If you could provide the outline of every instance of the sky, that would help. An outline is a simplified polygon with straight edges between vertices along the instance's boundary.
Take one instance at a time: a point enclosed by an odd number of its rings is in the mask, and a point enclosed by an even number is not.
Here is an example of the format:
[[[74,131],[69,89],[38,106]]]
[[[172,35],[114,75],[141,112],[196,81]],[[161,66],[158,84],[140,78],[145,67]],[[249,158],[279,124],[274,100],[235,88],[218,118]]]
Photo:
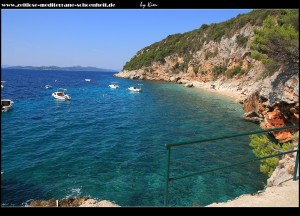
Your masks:
[[[1,14],[1,64],[12,66],[58,66],[62,67],[75,66],[90,66],[108,69],[121,70],[126,62],[128,61],[141,49],[163,39],[172,34],[188,32],[198,28],[203,24],[208,24],[222,22],[241,14],[248,13],[251,9],[204,9],[188,10],[182,9],[172,10],[168,9],[152,10],[135,9],[129,10],[115,9],[88,9],[84,10],[76,9],[24,9],[20,10],[2,9]]]

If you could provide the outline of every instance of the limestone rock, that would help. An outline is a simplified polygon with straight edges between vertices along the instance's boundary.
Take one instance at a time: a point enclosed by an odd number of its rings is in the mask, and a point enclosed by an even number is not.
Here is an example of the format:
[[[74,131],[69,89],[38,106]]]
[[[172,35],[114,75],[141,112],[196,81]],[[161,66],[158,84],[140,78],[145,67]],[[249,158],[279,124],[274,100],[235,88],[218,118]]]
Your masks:
[[[259,117],[256,112],[248,112],[244,114],[243,117],[245,119],[252,122],[256,123],[260,123],[262,120],[263,119]]]
[[[187,83],[183,86],[190,88],[193,87],[193,83]]]
[[[105,200],[99,201],[92,199],[88,197],[83,196],[79,196],[75,198],[73,198],[69,197],[69,198],[58,200],[56,200],[53,198],[49,200],[35,200],[30,203],[28,207],[120,207],[118,205],[109,201]]]
[[[278,166],[275,170],[272,175],[267,181],[267,187],[279,185],[281,183],[293,178],[293,176],[295,161],[296,153],[293,154],[287,155],[281,160],[280,159],[279,164]],[[299,167],[298,168],[299,170]]]

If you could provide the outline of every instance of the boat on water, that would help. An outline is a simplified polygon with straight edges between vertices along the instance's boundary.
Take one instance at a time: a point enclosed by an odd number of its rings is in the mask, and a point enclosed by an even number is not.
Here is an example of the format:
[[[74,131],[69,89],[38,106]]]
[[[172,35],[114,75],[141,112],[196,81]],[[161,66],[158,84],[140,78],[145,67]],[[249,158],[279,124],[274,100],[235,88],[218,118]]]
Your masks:
[[[85,79],[86,82],[90,82],[92,80],[90,79]]]
[[[50,85],[45,85],[45,89],[52,89],[52,86]]]
[[[2,112],[6,112],[11,109],[13,108],[13,106],[14,102],[12,100],[8,99],[1,99],[1,110]]]
[[[119,88],[119,86],[115,81],[113,84],[113,82],[108,86],[113,89]]]
[[[137,87],[132,86],[127,89],[131,90],[129,91],[140,92],[143,90],[141,88],[137,88]]]
[[[55,99],[64,100],[70,100],[71,98],[69,95],[65,94],[65,92],[67,89],[62,88],[58,88],[56,92],[52,93],[52,95]],[[61,91],[58,90],[62,89],[61,90]]]
[[[2,83],[7,82],[5,81],[1,81],[1,88],[2,90],[4,87],[4,85]]]

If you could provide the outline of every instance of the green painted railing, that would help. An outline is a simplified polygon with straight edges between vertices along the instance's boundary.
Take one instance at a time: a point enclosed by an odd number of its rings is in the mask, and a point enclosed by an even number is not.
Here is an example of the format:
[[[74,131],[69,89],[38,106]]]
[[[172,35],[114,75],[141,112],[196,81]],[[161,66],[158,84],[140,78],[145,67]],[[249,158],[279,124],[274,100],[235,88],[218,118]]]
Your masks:
[[[175,177],[170,177],[170,166],[171,152],[171,148],[176,147],[190,145],[197,144],[210,141],[220,140],[237,137],[245,136],[254,134],[258,134],[277,131],[292,129],[298,129],[299,131],[299,125],[294,125],[296,126],[286,126],[286,127],[270,129],[266,130],[262,130],[251,132],[237,134],[225,136],[215,137],[212,138],[193,141],[181,142],[180,143],[168,144],[165,145],[167,150],[166,163],[166,173],[165,190],[164,205],[168,207],[169,196],[168,198],[169,192],[169,186],[170,182],[176,180],[191,177],[200,175],[215,171],[220,170],[231,167],[242,165],[248,163],[274,157],[283,155],[295,152],[297,152],[296,157],[294,169],[293,180],[295,181],[297,176],[297,172],[299,160],[299,143],[298,141],[298,146],[296,150],[294,150],[283,152],[277,154],[271,155],[264,157],[258,158],[254,158],[250,160],[240,162],[212,169],[181,176]]]

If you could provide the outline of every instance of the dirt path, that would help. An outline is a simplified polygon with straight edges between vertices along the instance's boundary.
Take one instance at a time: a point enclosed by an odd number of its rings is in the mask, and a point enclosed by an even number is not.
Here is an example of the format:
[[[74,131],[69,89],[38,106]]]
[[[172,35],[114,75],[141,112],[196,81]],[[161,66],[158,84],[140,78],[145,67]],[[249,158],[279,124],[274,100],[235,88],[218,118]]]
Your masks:
[[[295,181],[289,180],[277,186],[269,187],[263,192],[255,195],[243,195],[234,200],[223,203],[214,203],[206,207],[299,207],[299,180]]]

